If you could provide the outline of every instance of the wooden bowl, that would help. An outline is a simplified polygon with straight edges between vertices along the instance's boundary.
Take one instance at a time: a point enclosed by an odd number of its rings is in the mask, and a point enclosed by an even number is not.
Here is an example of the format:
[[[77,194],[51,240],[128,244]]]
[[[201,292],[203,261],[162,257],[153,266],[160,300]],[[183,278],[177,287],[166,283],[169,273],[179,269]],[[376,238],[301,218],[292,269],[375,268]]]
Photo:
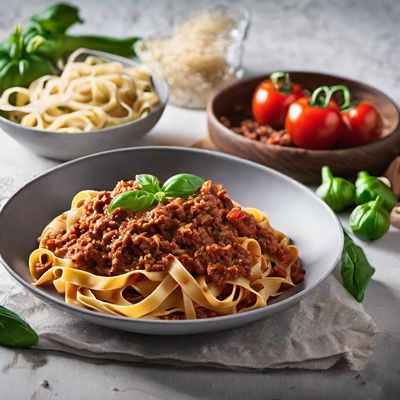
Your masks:
[[[305,88],[311,91],[320,86],[327,85],[344,84],[348,86],[354,98],[360,100],[368,100],[375,104],[383,118],[384,126],[382,137],[375,141],[362,146],[346,149],[322,150],[312,150],[268,144],[253,140],[236,133],[226,127],[219,121],[219,117],[235,115],[235,119],[239,120],[251,116],[251,101],[253,92],[259,83],[266,78],[267,74],[240,81],[224,89],[213,97],[207,107],[209,133],[211,140],[217,149],[244,158],[263,164],[286,174],[306,184],[318,184],[320,180],[320,173],[322,165],[330,165],[335,175],[352,178],[361,170],[366,170],[375,175],[380,175],[396,155],[400,154],[400,115],[398,107],[391,99],[378,90],[363,83],[337,76],[319,73],[289,71],[293,81],[301,84]],[[237,106],[243,106],[240,111]]]

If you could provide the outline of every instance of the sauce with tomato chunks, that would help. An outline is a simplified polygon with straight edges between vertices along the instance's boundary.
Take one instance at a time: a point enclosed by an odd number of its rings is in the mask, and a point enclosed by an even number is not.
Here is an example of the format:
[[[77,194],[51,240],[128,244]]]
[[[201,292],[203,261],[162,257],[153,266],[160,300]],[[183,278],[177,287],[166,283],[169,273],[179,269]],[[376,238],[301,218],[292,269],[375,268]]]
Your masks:
[[[262,252],[276,260],[272,269],[272,276],[286,277],[292,263],[288,248],[280,243],[272,231],[259,226],[253,216],[234,204],[223,186],[206,181],[195,194],[186,198],[172,198],[145,211],[131,212],[117,208],[111,213],[107,212],[109,205],[114,197],[123,192],[140,189],[139,183],[132,181],[120,181],[112,191],[101,191],[96,197],[86,200],[83,207],[83,213],[78,222],[56,235],[49,233],[43,238],[43,245],[57,256],[71,259],[78,268],[101,276],[114,276],[134,270],[159,271],[167,271],[173,254],[193,276],[205,275],[207,280],[223,287],[230,281],[242,276],[248,278],[254,261],[249,251],[241,246],[240,237],[244,236],[255,239],[259,242]],[[291,267],[290,274],[293,282],[297,283],[304,279],[304,271],[298,261]]]

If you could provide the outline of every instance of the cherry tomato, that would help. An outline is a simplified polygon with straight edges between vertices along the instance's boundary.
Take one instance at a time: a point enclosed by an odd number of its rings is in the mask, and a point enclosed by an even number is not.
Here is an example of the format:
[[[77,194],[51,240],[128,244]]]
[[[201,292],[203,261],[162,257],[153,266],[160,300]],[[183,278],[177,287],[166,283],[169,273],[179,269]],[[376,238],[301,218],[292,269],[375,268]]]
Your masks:
[[[276,129],[281,129],[284,125],[285,118],[290,104],[304,95],[303,91],[300,85],[291,83],[288,73],[275,73],[270,75],[270,80],[266,80],[260,83],[253,95],[252,105],[253,117],[261,125],[269,125]],[[283,81],[279,80],[283,77]]]
[[[339,147],[353,147],[363,145],[375,140],[381,136],[383,127],[382,117],[377,110],[371,103],[363,101],[363,102],[346,110],[342,111],[343,120],[347,127],[348,128],[341,133],[339,140]]]
[[[343,123],[339,107],[332,101],[323,107],[312,105],[310,98],[304,97],[291,104],[288,111],[285,122],[285,128],[296,146],[308,149],[327,149],[334,145],[342,131],[343,127]]]

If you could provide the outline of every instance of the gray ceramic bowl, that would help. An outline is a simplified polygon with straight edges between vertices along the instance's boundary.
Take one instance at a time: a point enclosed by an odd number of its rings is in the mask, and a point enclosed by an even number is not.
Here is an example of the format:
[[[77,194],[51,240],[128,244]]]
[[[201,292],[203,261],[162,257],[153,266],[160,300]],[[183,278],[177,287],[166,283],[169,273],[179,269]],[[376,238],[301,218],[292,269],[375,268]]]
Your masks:
[[[327,205],[314,195],[311,190],[276,171],[245,160],[215,152],[189,149],[162,147],[144,147],[110,151],[82,158],[59,166],[34,179],[19,190],[5,205],[0,214],[0,260],[8,272],[22,285],[37,296],[54,306],[87,320],[101,325],[139,333],[170,335],[200,333],[236,327],[287,309],[308,294],[330,274],[340,257],[343,244],[342,230],[337,218]],[[177,321],[158,321],[111,316],[67,305],[59,294],[48,288],[32,286],[27,264],[29,254],[37,245],[36,239],[44,227],[52,218],[68,208],[73,195],[83,189],[111,189],[119,179],[131,179],[137,173],[150,173],[158,176],[161,181],[179,172],[190,172],[221,183],[228,188],[232,197],[243,205],[258,208],[268,213],[273,226],[288,234],[299,248],[302,261],[306,270],[305,281],[275,299],[274,303],[264,308],[240,314],[199,320]]]
[[[168,98],[168,86],[165,80],[151,71],[154,86],[160,98],[160,103],[158,107],[152,111],[149,115],[142,119],[125,124],[96,131],[79,134],[57,133],[50,131],[28,128],[20,125],[0,116],[0,128],[14,139],[38,155],[58,160],[69,160],[89,154],[111,149],[131,146],[138,142],[136,140],[142,137],[151,130],[159,120],[165,108]],[[137,66],[147,70],[149,69],[136,61],[100,51],[88,50],[87,54],[98,56],[111,61],[116,61],[121,63],[126,66]]]

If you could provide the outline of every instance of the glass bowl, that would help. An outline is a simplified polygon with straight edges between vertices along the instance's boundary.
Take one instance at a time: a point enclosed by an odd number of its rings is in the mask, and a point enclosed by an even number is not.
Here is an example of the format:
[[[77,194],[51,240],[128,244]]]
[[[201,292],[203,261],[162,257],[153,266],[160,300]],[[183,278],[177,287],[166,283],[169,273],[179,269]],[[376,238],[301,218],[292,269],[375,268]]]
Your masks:
[[[170,102],[175,105],[190,108],[204,109],[208,101],[216,91],[238,79],[242,76],[242,61],[243,43],[246,37],[250,19],[247,11],[238,7],[220,5],[209,9],[192,11],[179,14],[172,21],[169,34],[165,35],[156,35],[141,42],[136,46],[137,53],[141,61],[150,68],[165,78],[170,88]]]

